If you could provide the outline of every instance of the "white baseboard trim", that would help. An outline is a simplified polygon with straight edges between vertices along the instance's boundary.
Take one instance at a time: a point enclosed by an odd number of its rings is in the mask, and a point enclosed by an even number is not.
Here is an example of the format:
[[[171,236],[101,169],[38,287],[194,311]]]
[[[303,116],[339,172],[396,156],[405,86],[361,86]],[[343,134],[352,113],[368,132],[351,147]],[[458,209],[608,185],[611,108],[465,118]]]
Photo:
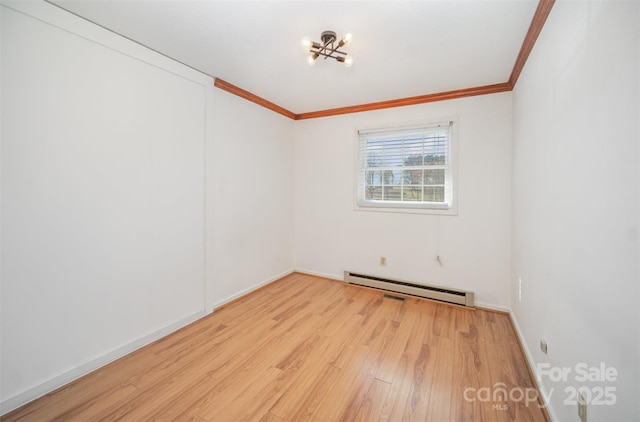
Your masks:
[[[308,270],[295,268],[295,272],[326,278],[340,281],[344,281],[344,276],[343,274],[339,275],[335,275],[324,273]]]
[[[505,313],[510,314],[511,312],[509,308],[501,306],[490,304],[483,302],[477,302],[476,300],[475,305],[476,307]]]
[[[249,293],[277,280],[291,274],[296,271],[293,269],[291,269],[276,275],[268,278],[250,287],[229,296],[223,299],[218,301],[213,304],[213,312],[215,312],[215,309],[220,307],[242,296],[249,294]]]
[[[203,317],[206,313],[202,310],[179,320],[165,327],[144,336],[132,342],[108,352],[101,356],[63,373],[13,396],[0,401],[0,415],[3,415],[17,408],[49,393],[56,389],[69,383],[118,359],[167,335]]]
[[[510,309],[509,315],[523,350],[528,363],[535,375],[537,364],[534,359],[532,354],[526,342],[517,320],[514,313]],[[552,422],[559,420],[556,415],[551,403],[547,403],[546,409],[550,418]],[[550,397],[544,386],[541,382],[536,379],[535,382],[539,390],[543,397]]]

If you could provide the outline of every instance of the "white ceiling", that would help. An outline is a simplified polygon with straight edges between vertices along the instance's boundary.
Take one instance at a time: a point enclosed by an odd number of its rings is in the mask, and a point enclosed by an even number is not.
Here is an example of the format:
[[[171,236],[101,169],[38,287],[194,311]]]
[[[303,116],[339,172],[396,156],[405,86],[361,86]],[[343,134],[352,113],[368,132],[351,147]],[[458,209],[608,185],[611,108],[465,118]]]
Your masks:
[[[105,0],[51,0],[54,4],[214,77],[218,77],[296,113],[300,113],[422,95],[504,82],[508,79],[537,6],[537,0],[360,1],[249,1]],[[323,30],[335,30],[339,37],[350,31],[353,35],[353,43],[344,49],[355,58],[353,66],[348,68],[333,60],[319,60],[314,67],[307,64],[299,43],[305,35],[318,42]]]

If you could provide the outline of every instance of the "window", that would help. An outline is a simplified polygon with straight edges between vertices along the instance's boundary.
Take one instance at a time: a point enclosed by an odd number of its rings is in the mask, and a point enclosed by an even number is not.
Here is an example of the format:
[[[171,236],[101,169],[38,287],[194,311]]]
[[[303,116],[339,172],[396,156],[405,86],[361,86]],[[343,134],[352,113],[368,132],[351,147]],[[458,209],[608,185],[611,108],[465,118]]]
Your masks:
[[[454,211],[453,155],[452,135],[454,121],[447,121],[428,125],[389,129],[358,131],[359,161],[357,188],[357,207],[366,207],[435,210]]]

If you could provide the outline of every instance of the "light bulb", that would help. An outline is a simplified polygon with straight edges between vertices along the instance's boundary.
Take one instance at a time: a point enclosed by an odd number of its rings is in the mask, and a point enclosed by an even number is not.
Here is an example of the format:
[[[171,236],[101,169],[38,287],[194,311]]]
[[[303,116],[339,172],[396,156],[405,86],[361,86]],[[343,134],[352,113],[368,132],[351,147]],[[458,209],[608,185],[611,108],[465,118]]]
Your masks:
[[[301,46],[304,52],[309,52],[312,45],[312,41],[307,37],[304,37],[301,42]]]
[[[346,55],[343,62],[346,67],[351,67],[353,64],[353,57]]]
[[[347,33],[344,37],[342,41],[345,46],[349,44],[350,43],[352,39],[352,35],[351,33]]]
[[[307,63],[312,66],[313,65],[316,63],[316,60],[318,56],[317,54],[312,54],[307,57]]]

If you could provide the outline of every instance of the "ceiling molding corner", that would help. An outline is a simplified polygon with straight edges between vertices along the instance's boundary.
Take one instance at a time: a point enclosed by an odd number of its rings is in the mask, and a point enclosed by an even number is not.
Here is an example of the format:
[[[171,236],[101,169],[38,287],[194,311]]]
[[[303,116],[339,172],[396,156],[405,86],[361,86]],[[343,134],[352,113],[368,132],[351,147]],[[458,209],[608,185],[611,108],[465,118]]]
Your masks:
[[[512,89],[514,88],[520,75],[541,31],[556,0],[540,0],[529,28],[511,73],[508,83]]]
[[[222,90],[230,93],[252,102],[294,120],[296,119],[296,114],[280,106],[254,94],[221,79],[216,77],[214,80],[214,86]]]

